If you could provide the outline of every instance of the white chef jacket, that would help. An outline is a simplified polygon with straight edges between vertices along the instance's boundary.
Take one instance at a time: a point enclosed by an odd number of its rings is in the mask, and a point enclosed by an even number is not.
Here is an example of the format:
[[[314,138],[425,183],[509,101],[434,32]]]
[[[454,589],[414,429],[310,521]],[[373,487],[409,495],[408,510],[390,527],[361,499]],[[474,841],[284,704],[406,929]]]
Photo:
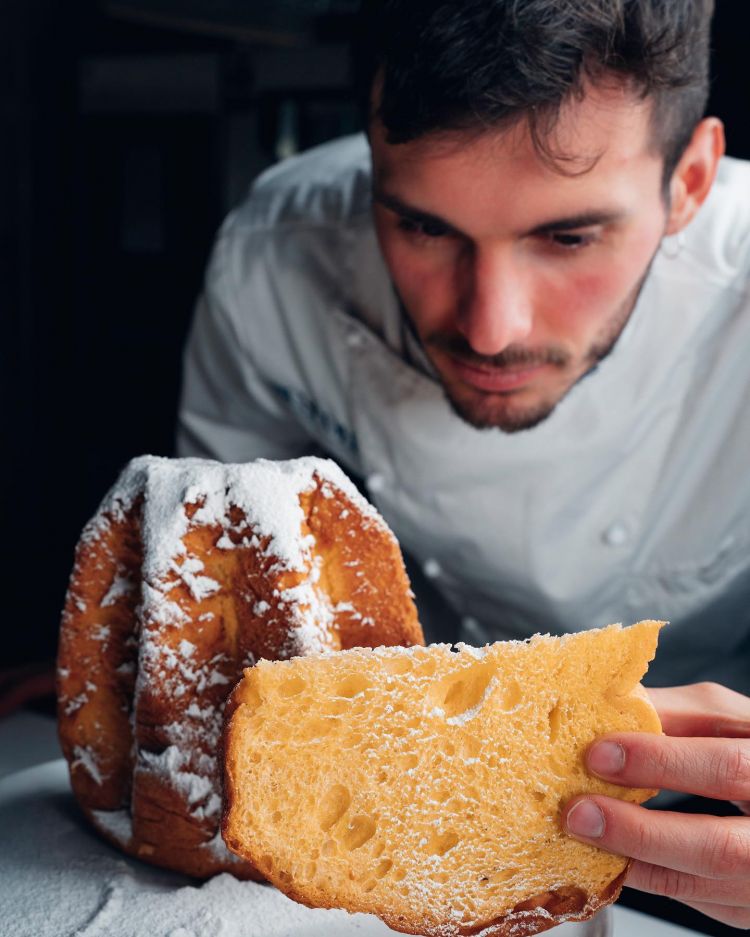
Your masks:
[[[335,141],[277,165],[258,179],[247,200],[229,215],[218,236],[186,351],[177,451],[227,461],[294,457],[322,450],[359,479],[410,555],[431,580],[416,572],[417,598],[429,635],[481,644],[494,639],[523,638],[538,631],[556,634],[645,618],[669,619],[647,682],[662,686],[711,678],[750,694],[750,164],[725,158],[708,201],[682,235],[664,239],[632,315],[612,354],[568,393],[549,418],[531,430],[512,434],[472,428],[453,413],[416,339],[404,320],[376,240],[371,218],[370,159],[363,136]]]

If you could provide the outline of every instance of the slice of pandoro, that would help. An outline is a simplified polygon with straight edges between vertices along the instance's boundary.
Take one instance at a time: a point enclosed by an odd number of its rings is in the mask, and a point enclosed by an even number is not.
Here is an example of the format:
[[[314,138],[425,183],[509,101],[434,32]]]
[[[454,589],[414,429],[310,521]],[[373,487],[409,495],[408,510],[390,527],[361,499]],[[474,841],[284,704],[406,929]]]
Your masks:
[[[247,671],[229,701],[225,731],[225,807],[222,835],[231,850],[252,862],[279,889],[305,905],[375,914],[395,930],[432,937],[467,935],[522,937],[570,920],[584,920],[618,897],[629,860],[573,840],[561,827],[560,806],[579,793],[597,793],[640,803],[657,792],[615,786],[589,776],[584,765],[585,750],[598,735],[618,731],[661,732],[659,718],[639,682],[654,655],[662,622],[644,621],[623,630],[619,625],[558,637],[537,635],[526,642],[501,642],[479,649],[464,645],[352,650],[274,663],[262,661]]]

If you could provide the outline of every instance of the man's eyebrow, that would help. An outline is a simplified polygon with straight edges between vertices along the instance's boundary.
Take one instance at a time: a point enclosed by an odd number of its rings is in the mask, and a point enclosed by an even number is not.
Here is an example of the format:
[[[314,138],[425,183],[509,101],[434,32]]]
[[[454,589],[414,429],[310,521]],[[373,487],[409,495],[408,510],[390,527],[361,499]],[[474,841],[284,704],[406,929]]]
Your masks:
[[[562,231],[567,231],[615,223],[625,218],[627,212],[617,209],[605,209],[585,212],[575,215],[551,220],[536,226],[527,233],[531,235],[542,235]]]
[[[627,213],[619,208],[593,210],[540,223],[528,231],[522,232],[522,236],[536,236],[565,231],[571,231],[584,228],[615,223],[624,219]],[[374,200],[407,219],[419,223],[427,223],[439,225],[452,234],[463,235],[461,231],[449,222],[439,216],[407,204],[396,196],[373,186],[372,196]]]

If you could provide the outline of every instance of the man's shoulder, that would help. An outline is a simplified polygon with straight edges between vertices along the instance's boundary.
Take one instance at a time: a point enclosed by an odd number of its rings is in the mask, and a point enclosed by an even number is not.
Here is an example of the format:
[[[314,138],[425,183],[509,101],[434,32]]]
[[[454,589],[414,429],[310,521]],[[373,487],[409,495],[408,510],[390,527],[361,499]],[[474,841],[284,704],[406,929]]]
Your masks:
[[[720,162],[713,191],[709,197],[709,203],[713,198],[714,204],[714,210],[730,215],[737,220],[743,220],[745,231],[750,227],[750,161],[731,157],[724,157]]]
[[[742,159],[725,155],[720,161],[717,176],[717,181],[729,186],[736,185],[746,186],[750,180],[750,160]]]
[[[684,232],[690,261],[707,274],[727,280],[745,277],[750,263],[750,162],[725,156],[721,161],[715,182],[710,195],[694,220]]]
[[[285,344],[291,335],[306,337],[304,322],[315,332],[324,322],[333,321],[332,311],[356,310],[377,331],[385,318],[399,315],[385,266],[378,248],[371,214],[371,177],[369,148],[363,135],[338,139],[280,163],[258,177],[247,199],[227,216],[216,242],[206,274],[207,289],[223,297],[224,312],[239,321],[263,322],[268,336],[273,330]]]
[[[364,135],[354,135],[332,141],[285,160],[267,170],[256,179],[247,198],[234,213],[235,229],[255,230],[297,226],[316,227],[334,227],[356,223],[369,216],[370,188],[370,162],[369,149]]]

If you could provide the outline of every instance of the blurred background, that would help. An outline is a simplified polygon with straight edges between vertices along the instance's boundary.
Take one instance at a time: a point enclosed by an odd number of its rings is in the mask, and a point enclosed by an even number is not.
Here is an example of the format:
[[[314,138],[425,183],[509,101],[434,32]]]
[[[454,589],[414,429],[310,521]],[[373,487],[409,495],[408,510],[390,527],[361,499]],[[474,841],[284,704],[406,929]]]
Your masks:
[[[5,605],[0,676],[6,687],[54,658],[60,612],[77,536],[126,460],[141,453],[171,455],[182,349],[212,239],[225,213],[243,196],[254,176],[277,159],[359,128],[359,114],[348,83],[348,47],[357,0],[75,0],[2,0],[0,108],[0,294],[3,310],[3,375],[7,443],[2,461],[4,577],[10,588],[10,603]],[[727,122],[729,153],[750,159],[750,105],[745,61],[750,9],[746,0],[717,0],[712,111]]]

